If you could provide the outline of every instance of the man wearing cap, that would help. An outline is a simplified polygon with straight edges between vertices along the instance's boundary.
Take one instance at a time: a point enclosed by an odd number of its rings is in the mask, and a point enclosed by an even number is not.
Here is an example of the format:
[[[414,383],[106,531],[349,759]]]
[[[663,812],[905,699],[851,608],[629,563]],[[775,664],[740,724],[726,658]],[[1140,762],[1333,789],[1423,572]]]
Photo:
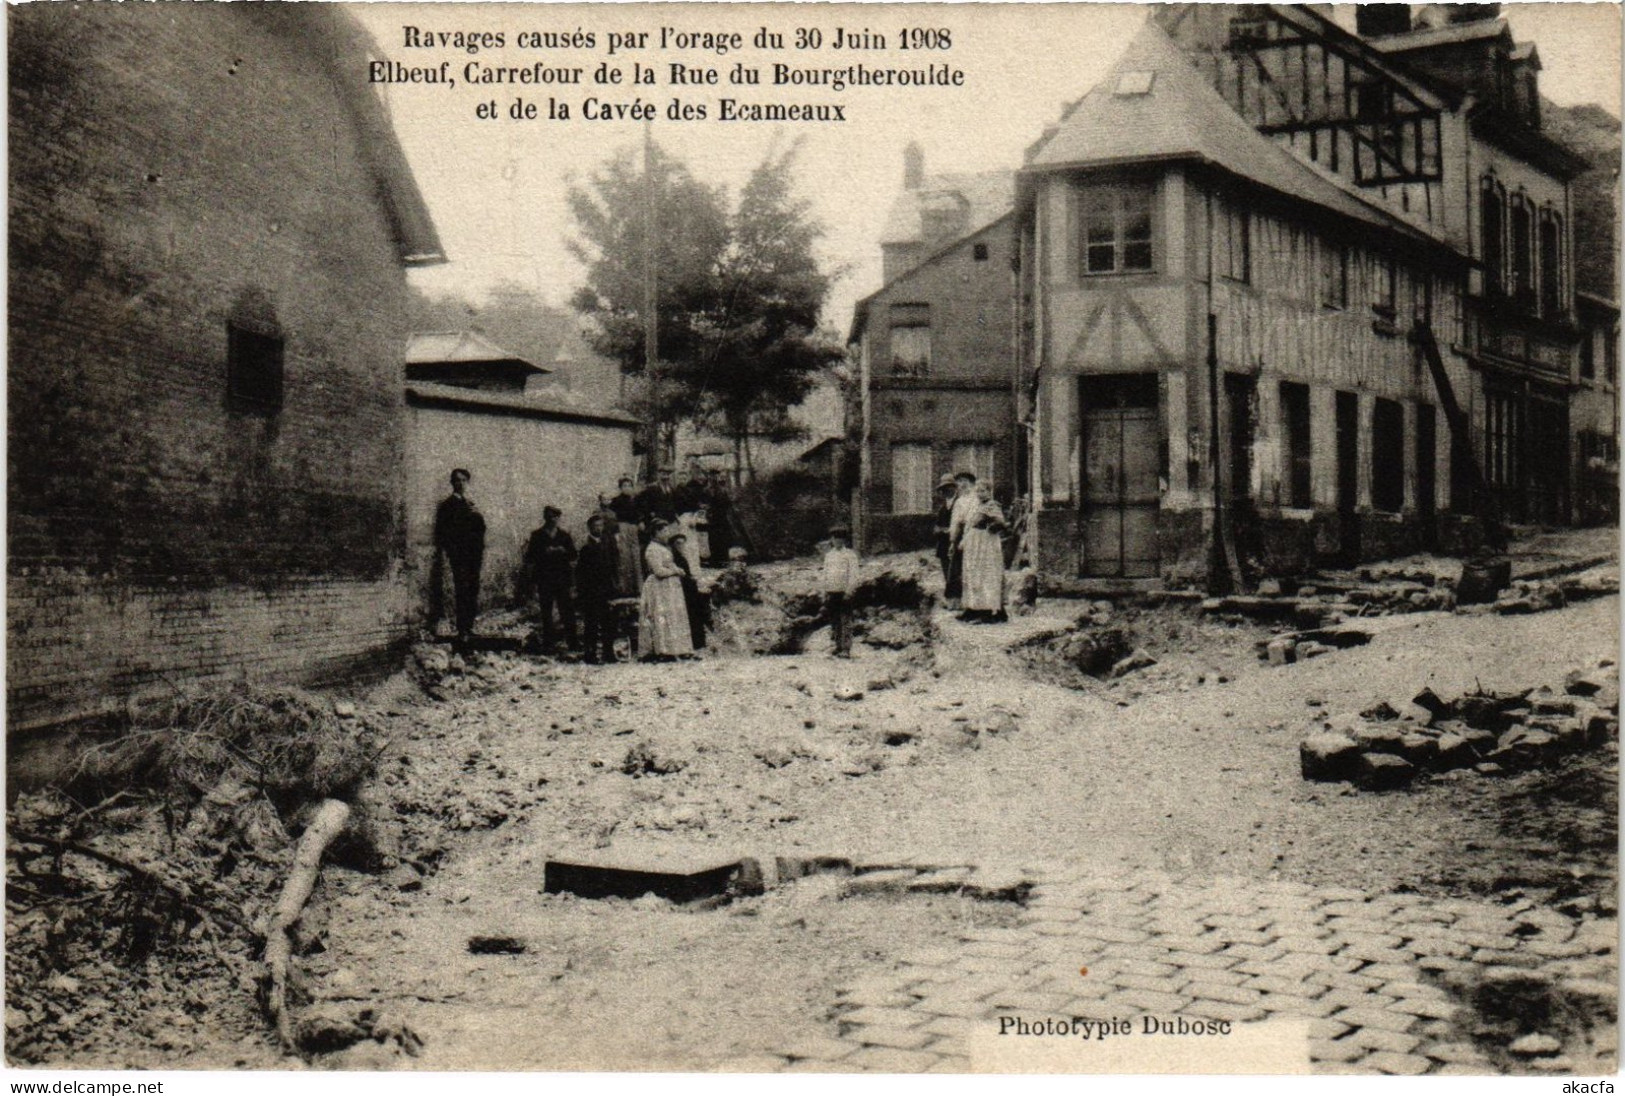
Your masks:
[[[936,555],[942,568],[945,582],[949,574],[951,555],[949,537],[956,486],[952,473],[944,473],[937,486],[938,505],[935,513],[934,532]]]
[[[652,536],[655,520],[670,523],[677,521],[679,500],[673,485],[673,469],[667,465],[659,470],[656,483],[647,486],[638,496],[640,518],[647,534]]]
[[[436,604],[431,613],[438,620],[440,614],[438,606],[443,582],[441,563],[442,556],[451,572],[454,591],[454,617],[458,646],[465,646],[471,637],[478,610],[478,599],[486,529],[485,519],[465,493],[472,474],[466,469],[456,468],[450,474],[451,494],[440,503],[436,512],[433,536],[435,558],[431,573],[431,586]]]
[[[824,557],[824,591],[836,657],[849,658],[851,649],[851,597],[857,586],[859,559],[850,545],[850,528],[838,524],[829,529],[830,546]]]
[[[569,647],[577,647],[577,637],[572,591],[572,568],[577,555],[574,541],[570,534],[559,526],[560,510],[550,505],[543,510],[544,524],[531,534],[524,557],[524,578],[535,592],[539,601],[543,646],[551,652],[558,635],[554,622],[554,611],[556,607]]]
[[[617,594],[618,546],[606,531],[608,521],[604,513],[594,513],[587,520],[587,536],[580,549],[576,569],[576,593],[584,625],[585,661],[589,663],[614,662],[615,625],[610,603]]]

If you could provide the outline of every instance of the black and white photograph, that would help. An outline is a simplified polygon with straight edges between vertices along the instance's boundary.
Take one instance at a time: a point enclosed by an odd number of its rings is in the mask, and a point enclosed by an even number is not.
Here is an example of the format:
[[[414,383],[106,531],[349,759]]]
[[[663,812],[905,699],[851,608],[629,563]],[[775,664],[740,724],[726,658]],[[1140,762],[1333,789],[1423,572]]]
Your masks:
[[[95,2],[7,3],[5,1068],[14,1078],[188,1073],[790,1074],[1524,1076],[1547,1090],[1618,1073],[1621,6],[1617,3],[1320,4]]]

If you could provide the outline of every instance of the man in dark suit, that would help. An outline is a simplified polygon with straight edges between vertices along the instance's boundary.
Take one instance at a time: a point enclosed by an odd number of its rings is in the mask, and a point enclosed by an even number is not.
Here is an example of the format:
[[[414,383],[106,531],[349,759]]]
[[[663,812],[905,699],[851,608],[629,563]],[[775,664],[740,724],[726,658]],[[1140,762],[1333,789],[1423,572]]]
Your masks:
[[[673,473],[671,467],[662,467],[658,473],[657,482],[646,487],[639,495],[640,518],[646,538],[651,534],[655,520],[674,523],[679,513],[679,499],[672,483]]]
[[[600,514],[593,514],[587,521],[587,539],[582,544],[576,565],[576,592],[584,624],[585,662],[596,664],[600,662],[612,663],[616,661],[614,648],[615,630],[610,602],[616,596],[617,552],[616,544],[605,535],[605,520]]]
[[[560,509],[547,505],[543,510],[544,524],[531,534],[524,557],[524,573],[539,599],[544,648],[552,651],[558,635],[554,620],[555,607],[562,624],[566,640],[571,648],[577,647],[577,639],[574,608],[571,590],[573,578],[572,569],[577,554],[573,539],[570,534],[559,526]]]
[[[451,572],[454,589],[454,615],[458,647],[465,647],[471,637],[478,610],[478,599],[486,529],[486,521],[465,493],[472,473],[459,467],[451,472],[450,481],[452,492],[437,508],[433,536],[436,554],[431,574],[431,582],[437,603],[443,581],[440,569],[442,554]]]

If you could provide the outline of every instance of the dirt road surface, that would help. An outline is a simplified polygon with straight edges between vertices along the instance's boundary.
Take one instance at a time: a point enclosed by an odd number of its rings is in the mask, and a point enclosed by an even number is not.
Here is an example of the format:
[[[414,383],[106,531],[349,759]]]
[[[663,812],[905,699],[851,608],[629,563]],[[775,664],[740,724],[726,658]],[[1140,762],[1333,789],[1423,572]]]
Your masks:
[[[1617,653],[1618,599],[1606,598],[1521,618],[1415,613],[1364,646],[1277,668],[1255,658],[1256,629],[1204,621],[1191,610],[1161,610],[1138,623],[1157,665],[1120,678],[1067,688],[1027,672],[1010,644],[1076,617],[1080,604],[1056,600],[1004,625],[967,625],[937,611],[931,655],[862,647],[850,663],[827,657],[816,634],[798,655],[596,667],[487,656],[480,690],[411,703],[399,683],[376,699],[399,713],[382,795],[405,825],[407,851],[428,873],[404,866],[390,878],[328,871],[324,951],[307,959],[319,997],[386,1008],[425,1040],[416,1058],[372,1042],[321,1059],[333,1068],[638,1069],[768,1068],[787,1043],[812,1040],[799,1065],[815,1067],[843,1030],[836,1013],[839,990],[896,970],[901,956],[999,937],[1021,914],[1017,903],[904,889],[851,895],[837,876],[813,876],[713,909],[688,909],[654,898],[598,901],[541,893],[548,858],[634,856],[677,864],[826,854],[872,864],[977,865],[984,873],[1148,871],[1172,876],[1516,902],[1554,903],[1553,865],[1587,892],[1613,894],[1615,753],[1595,754],[1567,784],[1532,774],[1498,781],[1469,774],[1383,795],[1301,780],[1296,746],[1310,716],[1409,698],[1425,685],[1442,694],[1543,685]],[[505,954],[470,953],[476,936],[507,938]]]

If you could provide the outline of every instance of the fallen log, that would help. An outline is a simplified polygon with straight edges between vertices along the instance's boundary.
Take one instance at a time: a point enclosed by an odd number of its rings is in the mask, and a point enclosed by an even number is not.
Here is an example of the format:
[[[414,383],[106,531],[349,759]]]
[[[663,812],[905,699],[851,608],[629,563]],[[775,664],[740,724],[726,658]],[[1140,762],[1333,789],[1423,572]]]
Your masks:
[[[287,1006],[287,982],[293,947],[292,933],[315,886],[326,849],[345,827],[350,815],[350,807],[342,801],[327,798],[319,804],[298,843],[292,868],[268,923],[263,959],[269,978],[266,1008],[284,1048],[290,1051],[295,1049],[293,1029]]]

